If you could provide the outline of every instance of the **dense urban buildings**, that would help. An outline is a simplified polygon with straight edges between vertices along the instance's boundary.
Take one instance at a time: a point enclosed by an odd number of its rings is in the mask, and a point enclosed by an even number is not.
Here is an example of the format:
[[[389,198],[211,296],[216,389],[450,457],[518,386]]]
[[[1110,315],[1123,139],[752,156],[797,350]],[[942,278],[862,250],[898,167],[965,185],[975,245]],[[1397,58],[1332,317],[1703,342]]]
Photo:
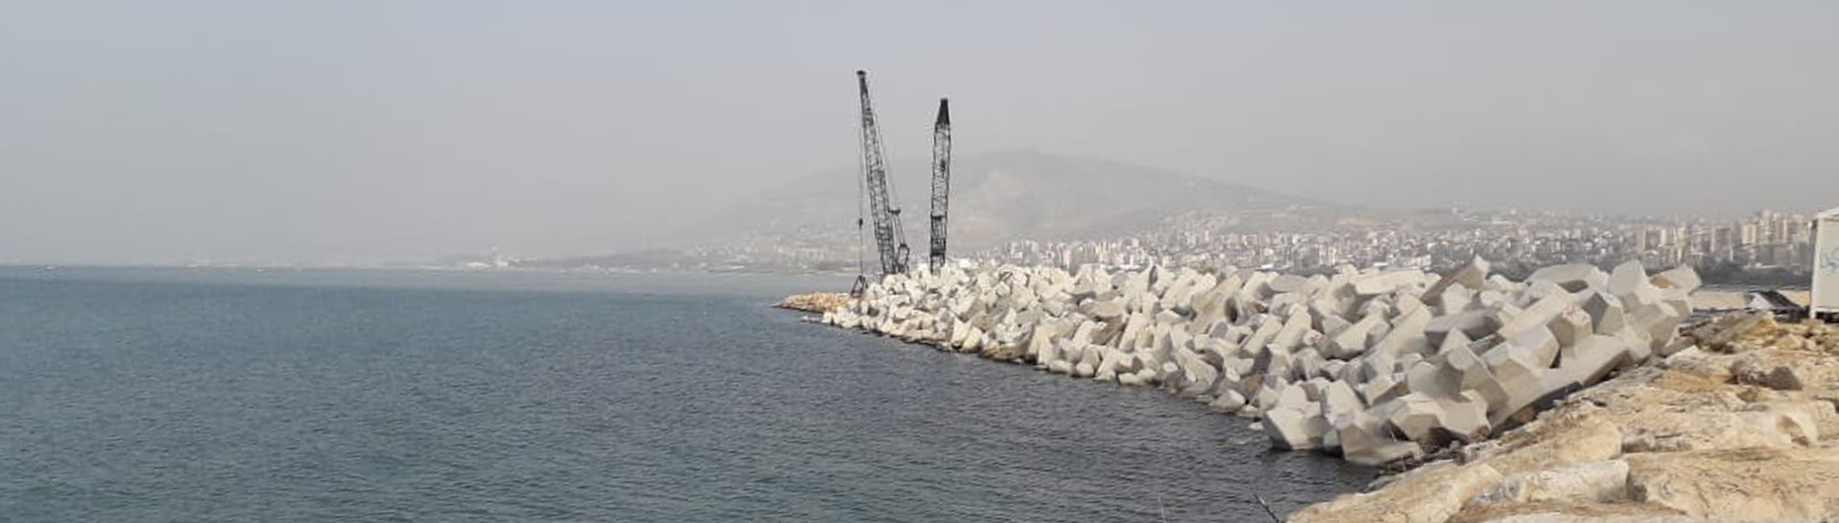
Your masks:
[[[1071,241],[1013,241],[972,255],[1014,263],[1049,264],[1070,267],[1088,263],[1120,266],[1167,265],[1229,265],[1299,272],[1325,271],[1342,264],[1436,269],[1452,266],[1476,256],[1504,262],[1508,269],[1579,262],[1608,265],[1635,258],[1654,268],[1689,264],[1700,269],[1804,274],[1813,259],[1808,216],[1767,210],[1735,220],[1582,217],[1552,213],[1500,212],[1472,212],[1456,210],[1445,216],[1411,218],[1394,221],[1319,225],[1302,230],[1237,231],[1234,226],[1243,216],[1195,215],[1177,217],[1146,233],[1125,238]]]
[[[1353,212],[1329,208],[1179,214],[1136,232],[1107,238],[1015,240],[953,256],[1020,264],[1046,264],[1072,268],[1087,263],[1130,268],[1150,265],[1259,268],[1294,273],[1328,272],[1340,265],[1402,267],[1441,271],[1479,256],[1494,262],[1496,271],[1513,277],[1536,267],[1577,262],[1611,266],[1635,258],[1654,269],[1685,265],[1696,267],[1710,282],[1803,284],[1814,259],[1809,215],[1767,210],[1732,219],[1582,216],[1547,212],[1453,210],[1398,212]],[[678,272],[849,272],[877,270],[874,250],[851,232],[804,228],[786,233],[752,235],[689,247],[580,258],[514,261],[516,266]]]

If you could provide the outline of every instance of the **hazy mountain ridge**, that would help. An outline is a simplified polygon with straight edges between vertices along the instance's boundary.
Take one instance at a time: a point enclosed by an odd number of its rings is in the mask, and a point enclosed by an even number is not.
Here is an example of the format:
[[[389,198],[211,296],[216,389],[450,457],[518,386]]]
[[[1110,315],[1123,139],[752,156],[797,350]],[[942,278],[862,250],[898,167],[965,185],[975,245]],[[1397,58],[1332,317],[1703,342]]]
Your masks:
[[[1101,159],[1056,155],[1030,151],[1009,151],[957,157],[953,167],[950,215],[951,237],[955,247],[975,248],[1018,239],[1065,239],[1106,237],[1141,230],[1171,216],[1194,211],[1231,211],[1275,208],[1315,202],[1228,182]],[[799,178],[777,190],[747,202],[708,225],[699,237],[720,239],[741,237],[841,235],[853,239],[860,187],[859,174],[832,172]],[[928,232],[930,170],[925,163],[899,162],[890,168],[909,244],[919,252]]]

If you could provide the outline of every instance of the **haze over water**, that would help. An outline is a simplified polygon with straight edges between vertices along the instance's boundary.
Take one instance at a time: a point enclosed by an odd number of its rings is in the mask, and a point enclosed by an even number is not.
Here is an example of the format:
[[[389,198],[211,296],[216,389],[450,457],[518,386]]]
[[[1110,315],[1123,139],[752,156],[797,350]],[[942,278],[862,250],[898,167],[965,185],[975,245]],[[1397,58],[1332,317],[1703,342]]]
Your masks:
[[[1243,421],[1157,391],[1108,386],[800,322],[796,314],[765,307],[787,292],[847,284],[822,278],[358,271],[261,272],[245,270],[0,268],[0,519],[13,522],[292,521],[1155,521],[1197,521],[1267,521],[1251,496],[1260,492],[1282,512],[1361,487],[1373,473],[1314,453],[1277,453]]]

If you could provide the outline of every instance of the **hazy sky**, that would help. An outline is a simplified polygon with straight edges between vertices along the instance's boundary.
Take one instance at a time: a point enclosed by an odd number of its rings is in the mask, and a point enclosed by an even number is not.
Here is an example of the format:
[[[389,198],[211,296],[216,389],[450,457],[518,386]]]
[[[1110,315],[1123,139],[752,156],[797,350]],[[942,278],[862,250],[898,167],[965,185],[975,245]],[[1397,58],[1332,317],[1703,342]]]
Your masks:
[[[960,153],[1025,148],[1102,157],[1226,179],[1305,196],[1375,206],[1477,205],[1643,213],[1830,207],[1839,197],[1839,1],[1403,2],[1011,2],[251,1],[43,1],[0,2],[0,261],[135,262],[424,258],[500,247],[520,255],[604,252],[650,240],[683,222],[787,179],[855,165],[854,69],[870,69],[892,155],[924,156],[934,98],[950,95]],[[907,191],[920,190],[923,173],[898,173]]]

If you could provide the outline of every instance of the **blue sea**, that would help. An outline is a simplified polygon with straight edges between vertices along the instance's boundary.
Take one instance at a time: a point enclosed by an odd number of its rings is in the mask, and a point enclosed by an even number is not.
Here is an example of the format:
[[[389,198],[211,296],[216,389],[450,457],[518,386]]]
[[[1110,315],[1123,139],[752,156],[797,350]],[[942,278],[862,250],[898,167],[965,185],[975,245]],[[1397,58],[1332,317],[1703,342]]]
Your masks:
[[[0,522],[975,522],[1269,522],[1253,495],[1263,495],[1280,514],[1364,486],[1374,471],[1310,453],[1275,453],[1248,422],[1166,394],[1069,378],[809,323],[769,305],[787,293],[846,289],[850,278],[511,272],[0,267]]]

